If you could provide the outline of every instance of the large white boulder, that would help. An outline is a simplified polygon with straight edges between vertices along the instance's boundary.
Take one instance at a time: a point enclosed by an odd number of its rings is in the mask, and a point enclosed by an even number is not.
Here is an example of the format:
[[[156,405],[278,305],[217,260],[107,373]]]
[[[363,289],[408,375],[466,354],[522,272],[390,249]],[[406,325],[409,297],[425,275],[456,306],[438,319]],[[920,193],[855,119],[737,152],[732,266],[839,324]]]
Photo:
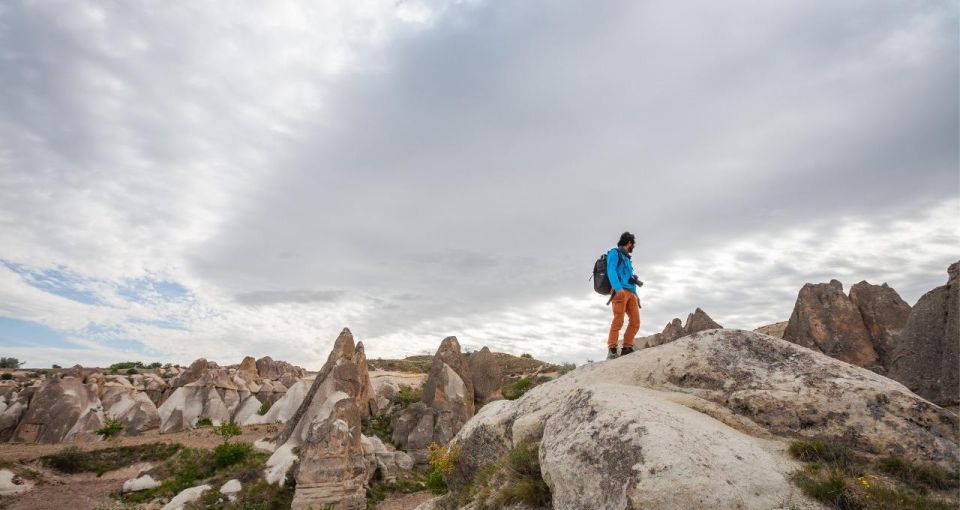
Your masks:
[[[199,500],[206,491],[211,489],[211,485],[206,485],[197,486],[185,489],[178,494],[161,509],[163,510],[182,510],[189,503]]]
[[[894,452],[916,461],[935,462],[954,470],[959,460],[956,417],[882,376],[777,338],[738,330],[710,330],[610,361],[587,364],[551,382],[538,386],[516,401],[497,401],[484,406],[453,439],[462,449],[455,473],[448,481],[455,492],[463,488],[475,471],[523,443],[538,444],[541,471],[553,494],[553,508],[817,508],[787,480],[798,465],[785,453],[788,442],[797,437],[826,438],[874,453]]]

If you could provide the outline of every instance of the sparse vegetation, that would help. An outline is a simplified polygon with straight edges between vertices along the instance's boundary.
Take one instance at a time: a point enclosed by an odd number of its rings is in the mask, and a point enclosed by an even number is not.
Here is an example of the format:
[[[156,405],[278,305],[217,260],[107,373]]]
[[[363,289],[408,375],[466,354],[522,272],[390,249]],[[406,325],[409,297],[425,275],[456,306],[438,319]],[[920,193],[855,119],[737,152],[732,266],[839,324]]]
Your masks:
[[[135,368],[130,368],[125,371],[126,375],[135,375],[139,373],[137,369]]]
[[[503,388],[502,393],[507,400],[515,400],[519,398],[530,389],[533,387],[534,380],[528,377],[524,377]]]
[[[62,366],[61,366],[57,364],[52,364],[52,369],[62,369]]]
[[[261,405],[258,411],[257,412],[258,415],[262,416],[266,414],[270,409],[272,405],[270,401],[266,401],[261,404]]]
[[[519,357],[529,359],[533,359],[533,357],[531,354],[527,353],[524,353]]]
[[[19,358],[12,357],[0,357],[0,368],[10,368],[15,369],[19,368],[27,362],[22,362],[17,359]]]
[[[405,385],[400,385],[397,395],[393,398],[394,404],[398,405],[401,409],[408,407],[410,404],[421,401],[423,390],[419,387],[415,388]]]
[[[242,434],[242,428],[232,419],[213,428],[214,433],[222,437],[223,443],[228,443],[230,438],[234,436],[238,436]]]
[[[169,458],[183,447],[178,444],[152,443],[140,445],[115,447],[85,451],[75,446],[67,447],[56,453],[39,458],[43,464],[52,469],[69,474],[85,472],[94,472],[100,474],[139,462],[164,460]]]
[[[799,440],[792,442],[788,450],[793,457],[808,463],[805,467],[794,473],[791,479],[806,495],[836,509],[847,510],[862,510],[875,509],[890,510],[927,509],[936,510],[957,508],[956,501],[948,501],[929,494],[929,490],[943,490],[954,489],[959,486],[957,475],[935,465],[919,464],[895,457],[886,457],[874,462],[864,457],[856,455],[845,446],[822,440]],[[874,473],[886,473],[892,477],[884,477]]]
[[[464,489],[441,500],[441,508],[461,508],[471,503],[482,509],[511,507],[516,505],[535,508],[547,506],[551,500],[551,494],[549,488],[543,480],[539,464],[539,446],[536,442],[522,443],[509,451],[496,461],[482,467],[475,472],[468,473],[470,479]]]
[[[121,362],[110,365],[109,369],[112,371],[116,371],[125,370],[133,368],[144,368],[143,362],[138,361],[128,361],[126,362]]]
[[[562,363],[558,371],[560,375],[564,375],[569,372],[575,369],[576,365],[573,363]]]
[[[449,444],[441,446],[433,442],[429,447],[428,460],[432,468],[426,477],[425,484],[432,493],[440,495],[447,493],[448,489],[443,477],[452,473],[456,463],[459,459],[461,451],[460,446],[455,444],[453,445]]]
[[[108,418],[106,422],[105,426],[95,431],[95,433],[103,439],[110,439],[115,437],[124,430],[124,425],[121,420],[114,418]]]
[[[238,501],[228,505],[224,502],[211,506],[201,505],[200,508],[289,508],[289,502],[292,497],[292,487],[268,486],[259,476],[268,455],[254,451],[248,443],[222,443],[220,447],[226,446],[218,458],[217,450],[185,448],[149,473],[155,478],[161,481],[161,485],[152,489],[118,496],[126,503],[143,503],[159,497],[171,497],[184,489],[204,483],[217,487],[228,480],[234,478],[240,479],[244,486]],[[242,458],[238,451],[244,451]],[[241,501],[250,502],[246,506]],[[290,493],[286,495],[288,488]]]
[[[209,427],[213,426],[212,420],[210,418],[206,417],[201,417],[196,420],[195,427],[198,428],[205,427]]]
[[[389,416],[382,414],[378,414],[374,416],[362,419],[361,423],[362,427],[362,432],[364,435],[377,437],[386,444],[392,444],[392,428],[390,422]]]
[[[0,374],[0,380],[12,380],[14,377],[12,373],[8,372],[3,372],[5,373]]]
[[[156,369],[161,368],[162,364],[163,363],[157,362],[153,362],[148,365],[147,366],[146,368],[152,369]]]

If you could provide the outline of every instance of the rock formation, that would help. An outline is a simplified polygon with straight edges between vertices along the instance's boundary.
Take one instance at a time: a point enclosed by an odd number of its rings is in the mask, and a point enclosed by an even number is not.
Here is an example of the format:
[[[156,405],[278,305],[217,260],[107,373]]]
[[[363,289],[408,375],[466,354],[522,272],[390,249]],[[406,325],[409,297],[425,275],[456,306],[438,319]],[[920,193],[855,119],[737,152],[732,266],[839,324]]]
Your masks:
[[[960,382],[958,362],[960,358],[960,281],[958,277],[960,261],[948,267],[948,283],[924,294],[913,308],[901,332],[894,338],[888,365],[888,373],[891,378],[901,382],[916,393],[940,405],[951,406],[960,404]]]
[[[933,462],[954,472],[960,462],[957,417],[910,392],[905,386],[874,373],[779,339],[741,330],[710,330],[610,361],[585,365],[558,379],[533,388],[518,400],[494,402],[483,407],[452,441],[462,449],[453,474],[446,479],[454,493],[463,489],[475,472],[524,442],[539,445],[540,468],[553,497],[552,508],[821,508],[803,496],[788,479],[798,465],[785,455],[786,443],[798,437],[827,439],[873,454],[895,454],[914,461]]]
[[[362,382],[366,375],[359,373],[357,354],[352,335],[348,329],[344,329],[336,340],[333,350],[308,391],[302,403],[274,442],[276,449],[268,461],[267,481],[271,483],[282,483],[290,469],[299,461],[294,470],[296,488],[292,509],[322,508],[329,504],[337,508],[362,508],[365,504],[365,485],[372,474],[368,472],[361,441],[361,413],[356,401],[364,390]]]
[[[472,375],[469,364],[463,355],[456,337],[447,337],[441,343],[435,355],[430,373],[424,386],[422,402],[412,404],[393,419],[393,440],[409,451],[419,463],[426,459],[426,448],[432,442],[445,445],[475,413],[475,398]]]
[[[255,377],[259,377],[259,375],[255,359],[250,356],[246,356],[241,362],[238,367],[238,371],[243,373],[252,378]]]
[[[653,347],[674,341],[685,336],[702,331],[710,329],[720,329],[723,327],[711,319],[703,310],[698,307],[693,313],[689,314],[685,324],[681,322],[679,318],[674,318],[665,327],[661,333],[635,339],[635,347],[638,349]]]
[[[881,285],[873,285],[861,280],[850,289],[849,297],[852,303],[858,308],[878,357],[878,363],[883,366],[887,366],[889,352],[892,345],[893,338],[905,324],[912,308],[901,298],[897,292],[885,283]]]
[[[364,347],[362,342],[358,342],[356,346],[354,359],[357,365],[358,374],[360,386],[360,391],[357,397],[356,403],[362,417],[368,417],[377,414],[378,407],[376,395],[368,372],[368,367]]]
[[[160,418],[158,409],[146,392],[139,390],[128,382],[124,384],[113,381],[105,382],[100,393],[100,399],[106,418],[120,420],[124,426],[119,435],[130,436],[139,435],[148,430],[160,427]]]
[[[762,326],[753,330],[754,332],[776,337],[782,339],[785,330],[788,323],[788,321],[784,321],[775,323]]]
[[[173,432],[194,427],[197,421],[202,418],[210,419],[215,425],[232,419],[241,423],[259,410],[261,403],[254,395],[261,389],[255,380],[248,379],[246,373],[226,368],[220,368],[215,364],[199,359],[189,369],[176,379],[177,385],[185,380],[191,381],[176,388],[158,409],[161,421],[160,428],[161,433]]]
[[[842,285],[837,279],[825,284],[805,284],[800,291],[793,311],[783,335],[783,339],[823,353],[840,360],[863,367],[875,367],[878,361],[878,357],[859,309],[848,296],[844,294]]]
[[[488,347],[484,346],[481,350],[470,355],[468,360],[473,381],[475,404],[481,406],[489,402],[503,398],[501,391],[503,375],[499,364]]]
[[[267,379],[278,380],[282,379],[285,375],[292,376],[293,380],[289,386],[296,382],[295,379],[303,377],[306,374],[304,369],[284,361],[275,361],[270,356],[266,356],[256,361],[256,365],[259,376]],[[288,376],[287,380],[291,380]]]
[[[85,384],[82,378],[75,376],[56,376],[45,379],[29,401],[29,407],[24,411],[11,440],[15,442],[40,443],[54,443],[68,441],[86,441],[98,439],[94,431],[104,426],[105,419],[101,403],[97,395],[98,388],[95,383]],[[73,370],[67,373],[77,373]]]

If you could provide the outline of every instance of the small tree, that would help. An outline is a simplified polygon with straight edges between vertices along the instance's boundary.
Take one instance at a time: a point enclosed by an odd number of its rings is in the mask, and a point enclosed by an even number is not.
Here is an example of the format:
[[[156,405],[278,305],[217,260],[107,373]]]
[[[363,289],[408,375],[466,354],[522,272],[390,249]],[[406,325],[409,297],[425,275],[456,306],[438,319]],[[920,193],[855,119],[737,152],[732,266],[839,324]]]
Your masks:
[[[61,366],[57,364],[53,364],[52,367],[54,369],[62,369],[62,366]]]
[[[224,444],[229,442],[230,437],[242,435],[242,430],[238,424],[231,418],[229,421],[221,423],[222,424],[213,428],[214,433],[221,436]]]
[[[11,368],[15,369],[21,366],[27,362],[23,362],[19,361],[16,357],[0,357],[0,368]]]
[[[528,353],[523,353],[522,355],[521,353],[521,358],[532,359],[532,355]]]

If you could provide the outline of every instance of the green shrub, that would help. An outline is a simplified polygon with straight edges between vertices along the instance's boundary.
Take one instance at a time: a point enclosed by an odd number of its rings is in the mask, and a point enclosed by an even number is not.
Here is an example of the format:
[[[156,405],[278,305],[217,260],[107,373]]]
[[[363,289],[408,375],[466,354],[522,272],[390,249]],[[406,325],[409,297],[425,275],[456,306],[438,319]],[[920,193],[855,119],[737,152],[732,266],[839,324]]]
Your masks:
[[[139,373],[137,369],[133,368],[130,368],[126,370],[126,375],[135,375]]]
[[[448,488],[443,478],[442,472],[436,468],[432,468],[426,477],[425,484],[428,490],[432,493],[438,495],[442,495],[448,493]]]
[[[533,358],[531,354],[527,353],[524,353],[519,357],[527,359],[531,359]]]
[[[53,364],[51,368],[56,369],[62,369],[62,366],[61,366],[57,364]]]
[[[508,451],[509,467],[507,481],[499,493],[498,498],[499,502],[508,505],[520,503],[537,507],[547,505],[551,500],[551,493],[549,488],[543,480],[539,462],[539,445],[535,443],[524,443]]]
[[[891,475],[912,486],[923,486],[936,490],[956,489],[960,484],[956,473],[952,473],[934,464],[928,464],[914,463],[898,457],[889,456],[881,459],[878,463],[880,470]]]
[[[114,418],[109,418],[106,422],[105,426],[95,431],[95,433],[103,439],[109,439],[117,436],[124,429],[124,425],[121,420]]]
[[[253,448],[251,444],[242,442],[236,443],[231,443],[223,442],[214,449],[213,458],[213,463],[214,469],[219,469],[243,462],[253,452]]]
[[[1,374],[0,375],[0,380],[12,380],[14,377],[12,373],[6,372]]]
[[[202,417],[198,418],[195,424],[196,428],[213,426],[212,420],[209,418],[205,417]]]
[[[836,467],[847,469],[851,464],[852,460],[852,454],[849,448],[839,444],[818,439],[805,439],[792,442],[789,446],[788,452],[796,459],[806,462],[821,462]]]
[[[515,400],[519,398],[530,389],[533,387],[533,380],[529,378],[525,377],[516,381],[512,384],[503,389],[503,396],[508,400]]]
[[[109,366],[111,371],[127,370],[133,368],[144,368],[143,362],[137,361],[128,361],[126,362],[115,363]]]
[[[405,385],[400,385],[398,393],[393,400],[401,409],[407,407],[411,404],[422,400],[422,387],[415,388]]]
[[[225,443],[229,441],[230,437],[234,436],[238,436],[242,434],[242,428],[232,419],[213,428],[214,433],[220,436]]]
[[[56,453],[42,457],[42,463],[55,470],[65,473],[72,474],[87,471],[87,456],[79,447],[73,446],[69,446]]]
[[[561,364],[558,371],[560,375],[564,375],[564,374],[568,373],[576,368],[576,365],[573,363],[565,363]]]
[[[270,409],[272,404],[268,401],[262,403],[257,413],[258,415],[262,416],[266,414]]]
[[[161,368],[162,364],[159,362],[153,362],[146,366],[148,367],[145,368],[156,369]]]

